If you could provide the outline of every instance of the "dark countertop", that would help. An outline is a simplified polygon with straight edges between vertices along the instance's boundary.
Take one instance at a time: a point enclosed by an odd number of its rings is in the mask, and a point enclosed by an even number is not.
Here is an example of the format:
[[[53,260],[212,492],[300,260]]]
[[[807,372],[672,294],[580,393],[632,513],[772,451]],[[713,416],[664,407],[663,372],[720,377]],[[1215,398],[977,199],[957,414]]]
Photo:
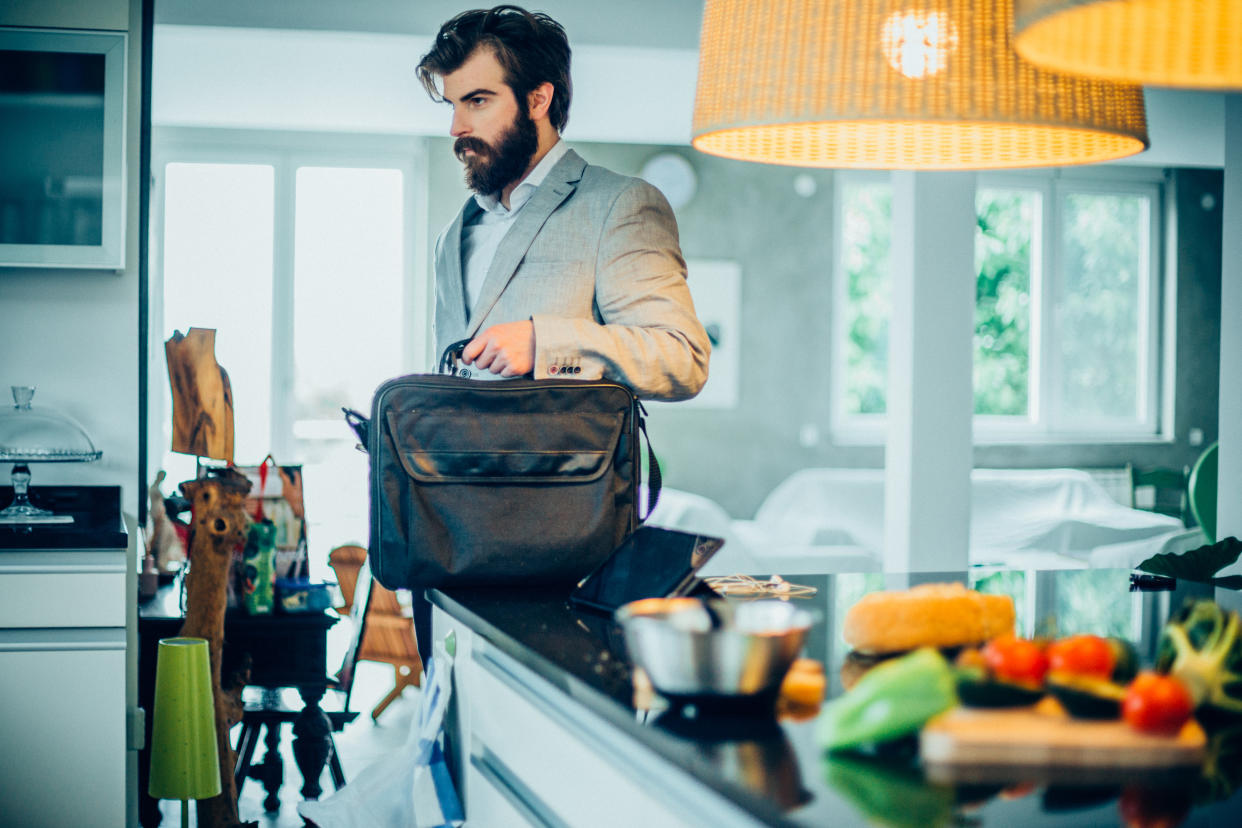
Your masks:
[[[1136,813],[1147,818],[1190,810],[1186,821],[1161,824],[1208,825],[1242,824],[1242,794],[1214,800],[1205,793],[1208,784],[1195,773],[1148,775],[1140,784],[1134,774],[1060,775],[1016,771],[1011,778],[988,778],[986,783],[929,781],[909,754],[823,756],[816,741],[814,720],[773,722],[770,717],[687,717],[670,709],[636,710],[622,634],[612,620],[570,608],[563,591],[431,590],[431,601],[587,709],[682,768],[764,822],[776,825],[931,825],[968,822],[985,825],[1126,825]],[[1075,570],[1050,572],[1001,572],[994,577],[1025,583],[1036,597],[1027,606],[1056,613],[1064,632],[1092,631],[1125,635],[1125,630],[1099,628],[1100,624],[1149,629],[1188,593],[1201,594],[1211,588],[1184,584],[1167,600],[1168,593],[1130,593],[1127,570]],[[887,588],[884,574],[785,576],[792,582],[816,586],[819,591],[805,603],[822,616],[806,642],[805,656],[822,660],[829,675],[829,698],[842,693],[840,676],[846,650],[836,631],[845,610],[864,591]],[[918,575],[917,581],[964,579],[958,575]],[[1236,767],[1229,789],[1242,788],[1242,769]],[[1138,645],[1142,655],[1155,644],[1147,635]],[[1025,611],[1019,603],[1019,625]]]
[[[128,548],[128,535],[121,512],[119,486],[49,486],[30,486],[29,496],[33,505],[61,514],[68,514],[74,517],[73,523],[28,525],[22,524],[0,524],[0,549],[37,549],[112,550]],[[13,487],[0,487],[0,510],[13,502]]]

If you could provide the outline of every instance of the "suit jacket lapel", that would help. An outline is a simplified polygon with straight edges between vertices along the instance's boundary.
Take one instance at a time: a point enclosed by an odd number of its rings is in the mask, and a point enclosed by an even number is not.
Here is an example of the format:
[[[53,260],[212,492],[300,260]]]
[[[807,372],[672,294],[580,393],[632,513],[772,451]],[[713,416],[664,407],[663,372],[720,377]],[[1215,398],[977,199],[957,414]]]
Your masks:
[[[505,235],[490,266],[475,307],[469,317],[467,337],[475,336],[484,320],[501,296],[533,241],[551,214],[576,188],[587,163],[571,149],[549,172],[532,197],[522,208],[513,225]],[[460,286],[460,226],[457,230],[457,282]]]
[[[461,338],[460,332],[465,330],[469,310],[465,306],[461,251],[461,240],[464,217],[473,204],[473,199],[469,199],[461,209],[447,231],[441,246],[440,260],[437,264],[436,272],[441,275],[436,279],[436,287],[443,315],[442,320],[437,320],[437,328],[445,333],[452,332],[453,339]]]

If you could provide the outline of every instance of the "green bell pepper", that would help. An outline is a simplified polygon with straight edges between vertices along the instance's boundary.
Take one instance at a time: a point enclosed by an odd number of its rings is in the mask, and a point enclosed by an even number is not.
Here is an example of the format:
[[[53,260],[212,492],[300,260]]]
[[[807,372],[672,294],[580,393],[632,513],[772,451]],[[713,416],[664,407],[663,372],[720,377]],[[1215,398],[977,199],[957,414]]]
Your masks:
[[[932,717],[958,703],[953,672],[943,656],[936,649],[925,647],[877,665],[865,674],[851,690],[825,706],[817,724],[817,735],[824,749],[833,751],[896,739],[916,731]]]

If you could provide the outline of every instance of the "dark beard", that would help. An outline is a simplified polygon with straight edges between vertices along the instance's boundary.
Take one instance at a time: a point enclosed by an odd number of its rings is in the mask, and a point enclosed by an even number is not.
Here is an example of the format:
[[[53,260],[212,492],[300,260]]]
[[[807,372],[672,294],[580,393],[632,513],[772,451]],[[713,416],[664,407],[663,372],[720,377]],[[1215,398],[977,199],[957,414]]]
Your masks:
[[[453,147],[455,155],[465,164],[465,178],[467,186],[475,192],[485,195],[496,193],[525,174],[538,145],[538,136],[535,124],[528,113],[519,108],[512,124],[493,146],[478,138],[466,136],[457,139]],[[466,158],[462,155],[467,149],[475,152],[474,158]]]

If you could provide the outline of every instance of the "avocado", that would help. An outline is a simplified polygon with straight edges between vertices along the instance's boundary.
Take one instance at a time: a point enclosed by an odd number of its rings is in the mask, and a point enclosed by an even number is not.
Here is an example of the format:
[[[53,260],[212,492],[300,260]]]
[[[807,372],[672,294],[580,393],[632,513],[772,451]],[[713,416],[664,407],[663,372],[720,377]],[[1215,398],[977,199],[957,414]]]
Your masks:
[[[985,670],[974,667],[957,667],[955,671],[958,695],[962,704],[969,707],[996,708],[1023,707],[1035,704],[1044,694],[1043,690],[997,679],[990,677]]]
[[[1077,718],[1096,719],[1116,719],[1121,717],[1121,704],[1125,694],[1125,687],[1110,680],[1064,673],[1049,673],[1045,680],[1045,687],[1061,704],[1070,715]]]

